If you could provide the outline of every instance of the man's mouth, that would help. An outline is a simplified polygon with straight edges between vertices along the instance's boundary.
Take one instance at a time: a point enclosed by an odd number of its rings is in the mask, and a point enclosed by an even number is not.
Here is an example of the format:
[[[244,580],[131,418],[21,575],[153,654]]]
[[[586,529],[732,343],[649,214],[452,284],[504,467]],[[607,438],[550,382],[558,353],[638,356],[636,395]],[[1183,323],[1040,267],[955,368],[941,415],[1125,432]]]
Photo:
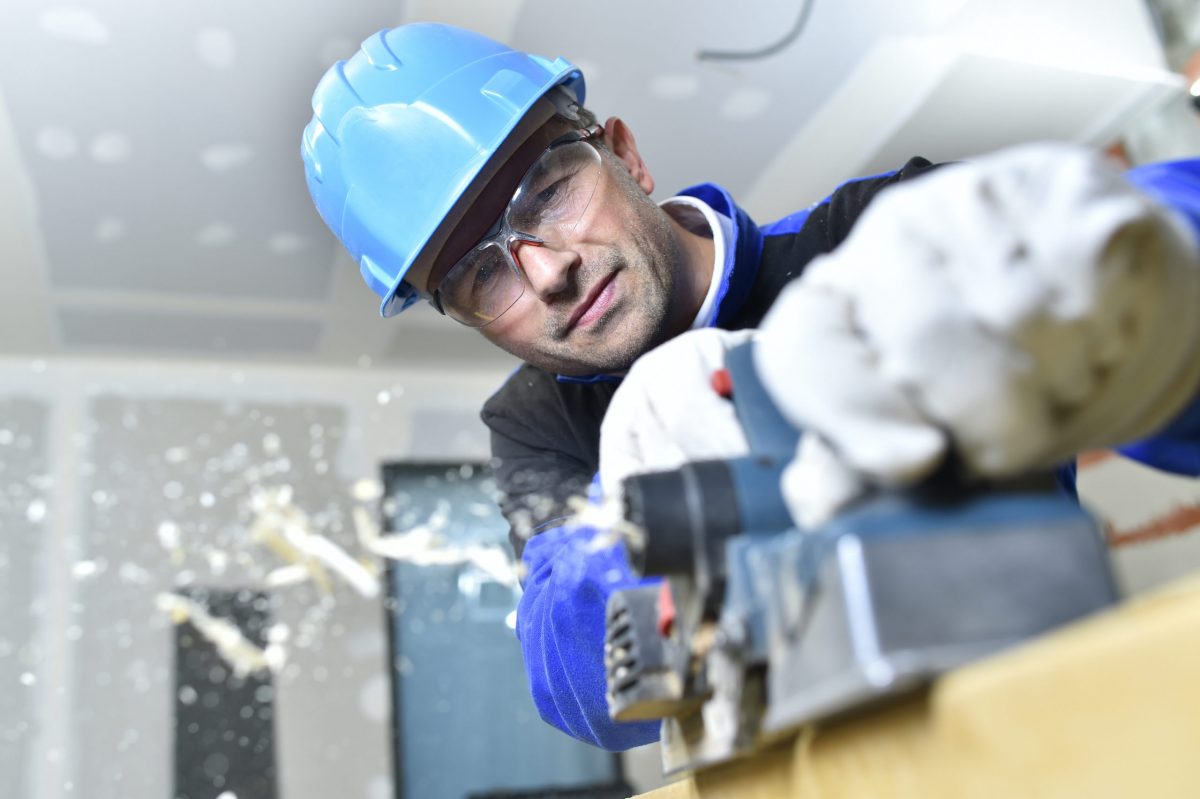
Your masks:
[[[596,283],[584,298],[576,307],[569,318],[564,332],[568,333],[579,327],[587,327],[603,316],[612,304],[615,297],[615,288],[614,281],[618,271],[614,270]]]

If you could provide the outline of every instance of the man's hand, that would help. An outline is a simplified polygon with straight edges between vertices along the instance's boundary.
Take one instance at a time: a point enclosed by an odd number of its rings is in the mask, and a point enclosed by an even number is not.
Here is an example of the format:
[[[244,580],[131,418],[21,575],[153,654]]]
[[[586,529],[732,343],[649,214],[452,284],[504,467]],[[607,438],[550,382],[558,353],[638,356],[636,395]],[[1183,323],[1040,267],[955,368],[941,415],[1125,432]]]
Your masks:
[[[578,739],[615,752],[655,741],[659,735],[657,722],[616,723],[609,716],[606,700],[606,676],[604,663],[605,605],[612,592],[646,584],[631,572],[623,544],[589,526],[566,525],[532,537],[521,556],[528,573],[517,612],[517,629],[531,693],[542,719]]]
[[[633,474],[677,468],[689,461],[747,455],[748,445],[732,403],[714,390],[711,382],[714,371],[724,368],[727,350],[747,340],[754,331],[728,331],[711,328],[684,333],[638,358],[613,398],[602,425],[600,443],[600,481],[606,497],[617,496],[621,480]]]
[[[600,472],[605,505],[588,505],[571,523],[530,538],[522,558],[528,573],[517,615],[517,630],[534,701],[543,719],[577,738],[616,752],[657,739],[657,722],[614,723],[608,715],[603,655],[606,600],[616,591],[645,584],[629,567],[615,502],[622,478],[635,473],[675,468],[690,460],[746,454],[747,445],[731,403],[717,394],[710,384],[712,371],[723,367],[725,350],[750,335],[708,330],[681,336],[641,357],[634,365],[611,403],[602,427]]]
[[[1005,476],[1063,461],[1085,447],[1118,444],[1146,434],[1166,423],[1195,393],[1200,359],[1195,357],[1200,333],[1200,278],[1192,232],[1169,211],[1137,191],[1097,155],[1066,145],[1036,145],[1005,151],[968,164],[953,165],[879,195],[837,251],[812,263],[801,280],[788,287],[765,320],[756,350],[756,364],[769,391],[786,416],[808,432],[784,484],[795,515],[815,524],[836,508],[802,508],[800,476],[839,471],[836,479],[896,485],[913,482],[933,471],[952,445],[973,476]]]

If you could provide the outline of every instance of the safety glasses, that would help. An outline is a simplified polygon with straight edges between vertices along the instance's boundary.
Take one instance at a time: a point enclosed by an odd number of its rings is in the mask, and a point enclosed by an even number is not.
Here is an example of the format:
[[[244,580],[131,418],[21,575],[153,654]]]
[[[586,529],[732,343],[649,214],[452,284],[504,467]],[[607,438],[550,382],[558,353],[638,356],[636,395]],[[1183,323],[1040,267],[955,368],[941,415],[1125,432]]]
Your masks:
[[[524,293],[527,282],[517,257],[517,250],[521,245],[546,246],[557,249],[565,246],[589,207],[601,174],[602,158],[593,141],[603,130],[599,125],[565,134],[551,143],[523,177],[507,206],[491,230],[449,270],[431,296],[436,309],[467,326],[482,327],[496,320],[515,305]]]

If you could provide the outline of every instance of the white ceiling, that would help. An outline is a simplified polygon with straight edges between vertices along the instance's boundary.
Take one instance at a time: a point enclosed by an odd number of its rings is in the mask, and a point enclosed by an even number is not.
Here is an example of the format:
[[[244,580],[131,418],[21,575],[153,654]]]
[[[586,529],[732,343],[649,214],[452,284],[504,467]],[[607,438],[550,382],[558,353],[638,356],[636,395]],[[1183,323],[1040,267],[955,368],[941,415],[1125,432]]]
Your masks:
[[[778,0],[740,5],[712,0],[565,2],[558,0],[337,0],[207,0],[4,0],[0,22],[0,353],[234,358],[311,363],[443,363],[493,365],[506,359],[476,336],[422,308],[385,322],[377,317],[378,304],[310,206],[297,151],[312,89],[325,68],[378,28],[420,18],[465,24],[534,52],[568,57],[586,70],[592,109],[628,120],[665,196],[673,189],[704,180],[722,182],[764,219],[820,196],[837,182],[901,153],[953,159],[1022,139],[1048,136],[1102,142],[1177,84],[1164,69],[1148,16],[1138,0]],[[792,28],[803,11],[807,22],[794,43],[775,55],[757,60],[700,60],[701,50],[752,50],[771,44]]]

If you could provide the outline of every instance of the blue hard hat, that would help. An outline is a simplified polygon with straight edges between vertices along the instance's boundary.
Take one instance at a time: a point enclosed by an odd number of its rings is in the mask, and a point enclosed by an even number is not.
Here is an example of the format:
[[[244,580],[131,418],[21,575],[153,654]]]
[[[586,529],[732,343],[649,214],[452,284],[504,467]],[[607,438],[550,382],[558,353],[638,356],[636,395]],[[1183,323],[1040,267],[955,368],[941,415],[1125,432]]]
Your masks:
[[[392,316],[415,302],[419,295],[403,279],[447,214],[538,98],[560,84],[572,92],[580,105],[585,97],[582,72],[562,58],[551,60],[515,50],[474,32],[442,24],[417,23],[379,32],[366,40],[352,57],[331,67],[317,86],[311,103],[315,114],[303,132],[302,149],[308,187],[321,216],[359,264],[366,283],[382,297],[381,316]]]

